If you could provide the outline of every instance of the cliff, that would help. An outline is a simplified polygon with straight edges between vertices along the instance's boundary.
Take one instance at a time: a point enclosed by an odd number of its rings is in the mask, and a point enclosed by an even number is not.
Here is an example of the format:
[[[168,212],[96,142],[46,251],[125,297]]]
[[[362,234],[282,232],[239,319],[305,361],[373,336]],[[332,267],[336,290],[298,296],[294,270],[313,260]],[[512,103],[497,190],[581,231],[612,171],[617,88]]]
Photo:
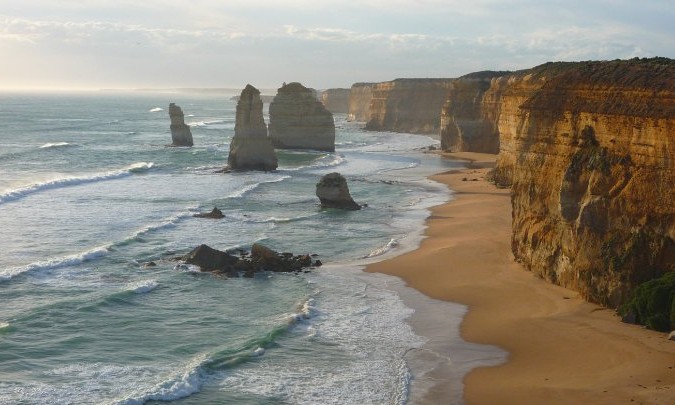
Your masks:
[[[172,137],[172,142],[171,146],[193,146],[193,140],[190,128],[184,121],[184,115],[180,107],[171,102],[169,106],[170,125],[170,129]]]
[[[356,83],[351,86],[348,104],[348,121],[367,122],[370,118],[370,106],[372,98],[372,89],[375,83]]]
[[[339,88],[335,88],[333,89],[328,89],[321,92],[321,101],[328,111],[332,113],[348,113],[349,107],[349,100],[351,89]]]
[[[269,127],[270,137],[275,147],[282,149],[312,149],[324,151],[335,151],[335,129],[333,116],[316,97],[316,93],[297,82],[282,85],[269,107],[270,122]]]
[[[549,63],[532,69],[493,79],[483,98],[494,104],[500,136],[500,149],[495,176],[497,183],[511,186],[513,213],[512,249],[515,256],[527,269],[551,282],[578,290],[586,299],[613,307],[626,300],[630,292],[641,283],[675,270],[675,109],[675,61],[662,58],[601,62]]]
[[[278,162],[271,139],[267,135],[267,127],[264,121],[263,112],[263,103],[259,90],[249,84],[242,90],[237,104],[236,111],[235,134],[230,144],[230,149],[228,157],[228,166],[234,170],[257,170],[268,171],[277,169]]]
[[[495,92],[489,92],[493,78],[505,75],[509,72],[487,72],[478,72],[464,76],[452,82],[448,91],[446,99],[441,110],[440,123],[441,148],[445,151],[466,151],[486,153],[497,153],[499,149],[499,132],[497,122],[499,115],[499,96],[495,96]]]
[[[440,112],[446,100],[448,92],[455,79],[397,79],[392,81],[375,84],[372,88],[372,97],[370,105],[370,116],[365,126],[366,130],[404,132],[410,133],[431,134],[438,133],[440,128]]]

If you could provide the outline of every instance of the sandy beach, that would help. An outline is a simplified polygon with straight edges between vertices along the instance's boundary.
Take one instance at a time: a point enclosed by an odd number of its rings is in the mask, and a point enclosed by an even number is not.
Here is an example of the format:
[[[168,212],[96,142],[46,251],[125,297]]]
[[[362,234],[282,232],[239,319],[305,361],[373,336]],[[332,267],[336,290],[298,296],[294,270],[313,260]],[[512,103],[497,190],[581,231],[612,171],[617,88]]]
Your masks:
[[[574,291],[549,284],[526,271],[514,259],[510,249],[511,221],[510,190],[497,188],[483,179],[497,156],[471,153],[455,153],[447,156],[470,161],[469,168],[435,175],[431,179],[446,184],[453,192],[454,200],[433,209],[427,221],[426,237],[417,250],[389,260],[369,265],[366,271],[383,273],[400,277],[410,286],[432,298],[464,304],[470,308],[461,325],[461,336],[468,342],[497,346],[509,352],[507,363],[498,366],[473,369],[464,379],[464,400],[470,404],[675,404],[675,341],[668,341],[666,334],[650,331],[638,326],[621,323],[614,311],[586,302]],[[446,394],[449,384],[439,371],[435,385],[420,402],[431,404],[453,404]],[[415,315],[410,323],[424,336],[424,329],[433,329],[433,318]]]

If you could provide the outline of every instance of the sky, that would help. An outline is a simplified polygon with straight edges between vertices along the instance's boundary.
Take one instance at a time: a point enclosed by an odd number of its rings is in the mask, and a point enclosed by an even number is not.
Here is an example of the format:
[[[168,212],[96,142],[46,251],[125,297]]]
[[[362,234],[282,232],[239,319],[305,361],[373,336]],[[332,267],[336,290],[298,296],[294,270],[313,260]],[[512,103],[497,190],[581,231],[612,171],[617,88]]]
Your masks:
[[[350,87],[354,82],[391,80],[402,77],[455,77],[479,70],[518,70],[553,61],[604,60],[659,56],[675,58],[675,0],[341,0],[0,0],[0,89],[64,89],[212,87],[243,88],[247,82],[259,88],[277,88],[284,82],[298,81],[315,88]]]

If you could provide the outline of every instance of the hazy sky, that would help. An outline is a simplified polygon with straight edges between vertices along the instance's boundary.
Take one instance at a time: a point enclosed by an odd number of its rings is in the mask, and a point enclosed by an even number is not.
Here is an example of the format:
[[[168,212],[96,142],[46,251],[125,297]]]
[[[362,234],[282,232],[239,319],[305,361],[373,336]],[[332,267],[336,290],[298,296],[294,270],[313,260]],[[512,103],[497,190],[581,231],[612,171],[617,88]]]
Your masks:
[[[602,59],[660,56],[675,57],[675,0],[286,0],[0,0],[0,88],[46,88],[242,87],[249,82],[261,88],[275,88],[285,81],[298,81],[315,88],[348,87],[355,81],[382,81],[402,77],[453,77],[479,70],[510,70],[531,67],[548,61]]]

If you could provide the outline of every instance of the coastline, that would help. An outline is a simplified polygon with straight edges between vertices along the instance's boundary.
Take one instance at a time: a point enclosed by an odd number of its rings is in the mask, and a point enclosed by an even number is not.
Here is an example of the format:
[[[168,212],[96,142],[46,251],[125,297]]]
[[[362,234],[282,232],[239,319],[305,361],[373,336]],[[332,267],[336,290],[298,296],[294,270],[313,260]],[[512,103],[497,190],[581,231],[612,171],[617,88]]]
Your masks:
[[[508,352],[508,361],[492,368],[478,364],[464,378],[464,400],[468,403],[634,403],[665,404],[675,401],[675,343],[667,340],[664,334],[621,323],[611,310],[586,302],[574,291],[547,283],[526,271],[514,261],[510,248],[511,226],[510,190],[497,188],[483,178],[494,163],[497,155],[454,153],[446,156],[469,161],[468,168],[440,173],[429,178],[446,185],[453,191],[454,199],[431,209],[424,238],[418,249],[390,259],[368,265],[366,271],[398,276],[409,286],[434,299],[459,303],[469,307],[461,323],[460,336],[468,342],[500,347]],[[425,378],[428,388],[420,390],[421,381],[413,380],[412,393],[413,403],[448,404],[452,389],[448,367],[435,367]],[[426,314],[412,302],[417,311],[409,320],[416,333],[428,337],[434,335],[438,317],[434,314]]]

